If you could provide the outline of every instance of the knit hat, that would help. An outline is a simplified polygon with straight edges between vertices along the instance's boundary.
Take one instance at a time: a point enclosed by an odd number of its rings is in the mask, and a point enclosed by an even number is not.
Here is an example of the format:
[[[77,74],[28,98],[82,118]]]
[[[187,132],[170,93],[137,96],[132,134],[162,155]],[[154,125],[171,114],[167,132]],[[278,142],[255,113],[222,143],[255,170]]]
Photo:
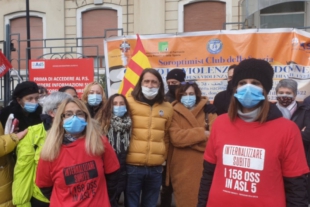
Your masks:
[[[169,71],[166,77],[166,80],[173,79],[175,79],[181,82],[184,82],[185,80],[185,76],[186,76],[185,72],[181,69],[176,69],[178,68],[174,69],[173,69]]]
[[[30,81],[24,81],[26,82],[19,83],[15,88],[13,92],[13,97],[14,99],[18,98],[22,98],[27,95],[37,93],[39,93],[38,85],[34,82]]]
[[[268,94],[271,89],[273,84],[273,78],[274,72],[272,66],[266,61],[258,59],[252,58],[241,61],[234,70],[234,72],[232,81],[233,87],[237,86],[239,81],[243,79],[254,79],[259,80]]]

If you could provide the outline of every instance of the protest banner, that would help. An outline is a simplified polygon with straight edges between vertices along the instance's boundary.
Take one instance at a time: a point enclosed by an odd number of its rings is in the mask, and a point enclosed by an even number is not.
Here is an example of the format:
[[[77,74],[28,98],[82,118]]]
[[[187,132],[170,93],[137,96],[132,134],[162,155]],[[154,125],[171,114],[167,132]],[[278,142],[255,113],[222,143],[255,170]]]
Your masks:
[[[50,93],[56,91],[60,88],[66,86],[72,86],[78,91],[78,95],[80,98],[86,85],[94,81],[94,74],[93,59],[87,58],[83,59],[60,59],[38,60],[29,60],[29,80],[36,82],[37,84],[47,88]]]
[[[147,56],[152,68],[156,69],[160,72],[165,82],[167,73],[174,68],[182,68],[186,73],[186,80],[196,80],[204,96],[208,96],[212,100],[217,93],[226,89],[227,81],[227,71],[229,66],[233,64],[237,64],[241,61],[248,58],[259,58],[267,61],[274,67],[274,82],[273,87],[269,94],[269,99],[274,101],[276,100],[274,88],[281,79],[288,78],[295,79],[298,83],[298,93],[297,100],[301,100],[310,95],[310,34],[301,30],[286,28],[288,29],[256,29],[232,31],[225,30],[217,31],[195,32],[175,34],[140,35],[141,40]],[[105,40],[104,45],[106,59],[108,94],[110,95],[117,92],[124,75],[125,68],[123,64],[129,62],[136,44],[136,36],[125,36],[121,37],[112,37]],[[122,54],[122,43],[126,42],[127,48],[127,55]],[[124,57],[127,58],[124,62]]]

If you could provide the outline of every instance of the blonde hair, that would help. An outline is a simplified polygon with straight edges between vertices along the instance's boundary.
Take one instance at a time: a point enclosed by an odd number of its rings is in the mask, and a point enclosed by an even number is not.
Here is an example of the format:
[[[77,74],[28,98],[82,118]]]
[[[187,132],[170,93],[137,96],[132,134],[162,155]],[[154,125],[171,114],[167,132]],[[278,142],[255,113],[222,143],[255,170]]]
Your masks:
[[[86,139],[85,144],[85,148],[86,152],[90,155],[99,156],[103,154],[104,150],[104,146],[102,140],[102,134],[98,122],[92,119],[85,104],[81,101],[77,99],[65,99],[59,106],[55,115],[52,126],[48,134],[44,145],[42,149],[41,156],[42,160],[52,161],[56,159],[59,155],[64,136],[65,132],[63,125],[63,120],[62,115],[64,111],[67,104],[72,103],[76,104],[86,115],[86,119],[87,125],[83,133],[84,138]]]
[[[87,85],[85,87],[83,91],[83,93],[81,99],[84,103],[87,103],[88,102],[88,98],[89,92],[92,86],[97,85],[100,87],[101,90],[102,100],[103,105],[106,101],[106,95],[104,89],[101,84],[97,83],[99,82],[93,81],[95,82],[90,83]]]

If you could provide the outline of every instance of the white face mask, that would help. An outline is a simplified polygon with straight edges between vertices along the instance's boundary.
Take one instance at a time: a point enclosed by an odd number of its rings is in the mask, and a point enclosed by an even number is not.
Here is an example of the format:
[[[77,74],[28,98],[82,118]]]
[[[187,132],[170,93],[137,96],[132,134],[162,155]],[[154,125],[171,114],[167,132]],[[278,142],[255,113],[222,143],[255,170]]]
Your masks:
[[[158,93],[159,88],[150,88],[142,86],[142,92],[145,97],[146,98],[150,100],[154,99]]]

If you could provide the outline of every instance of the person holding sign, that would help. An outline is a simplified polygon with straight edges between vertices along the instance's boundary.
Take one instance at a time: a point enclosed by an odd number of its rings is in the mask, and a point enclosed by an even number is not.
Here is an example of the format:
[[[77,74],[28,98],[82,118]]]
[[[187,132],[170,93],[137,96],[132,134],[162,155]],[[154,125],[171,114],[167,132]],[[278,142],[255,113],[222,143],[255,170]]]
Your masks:
[[[15,88],[13,92],[12,102],[7,106],[3,109],[1,111],[0,121],[1,121],[3,127],[5,126],[7,121],[10,114],[13,114],[14,116],[19,122],[18,128],[16,129],[18,132],[24,130],[30,126],[35,125],[41,123],[40,115],[42,111],[42,107],[38,104],[39,96],[39,90],[38,85],[34,82],[30,81],[26,81],[18,84]]]
[[[27,133],[27,129],[16,134],[13,133],[9,134],[4,134],[4,130],[1,123],[0,124],[0,179],[1,180],[0,185],[0,206],[7,207],[14,207],[13,203],[12,202],[12,188],[13,172],[15,161],[13,157],[14,157],[12,153],[19,142]]]
[[[67,98],[58,108],[51,127],[43,147],[37,169],[36,178],[36,184],[41,190],[46,197],[50,199],[50,207],[69,206],[73,207],[88,206],[110,206],[109,198],[115,197],[118,175],[119,163],[115,153],[108,141],[106,137],[102,136],[98,123],[92,119],[84,103],[78,99],[68,100]],[[106,187],[111,185],[111,189]]]
[[[201,95],[201,91],[196,83],[192,81],[182,82],[176,91],[176,101],[172,102],[172,104],[174,111],[173,120],[169,130],[170,134],[170,139],[167,164],[167,185],[170,177],[174,193],[176,206],[183,207],[195,206],[197,203],[198,190],[203,168],[203,155],[213,122],[217,116],[215,109],[212,113],[205,113],[205,107],[212,108],[214,107],[208,103],[208,98]],[[208,123],[204,122],[208,119]]]
[[[271,65],[263,60],[251,58],[242,61],[235,69],[232,81],[233,87],[233,95],[228,113],[220,116],[214,122],[204,156],[204,168],[200,186],[197,207],[237,206],[242,207],[275,207],[308,207],[306,184],[306,175],[309,171],[303,147],[300,131],[294,123],[284,118],[276,105],[269,103],[267,95],[272,88],[274,71]]]

